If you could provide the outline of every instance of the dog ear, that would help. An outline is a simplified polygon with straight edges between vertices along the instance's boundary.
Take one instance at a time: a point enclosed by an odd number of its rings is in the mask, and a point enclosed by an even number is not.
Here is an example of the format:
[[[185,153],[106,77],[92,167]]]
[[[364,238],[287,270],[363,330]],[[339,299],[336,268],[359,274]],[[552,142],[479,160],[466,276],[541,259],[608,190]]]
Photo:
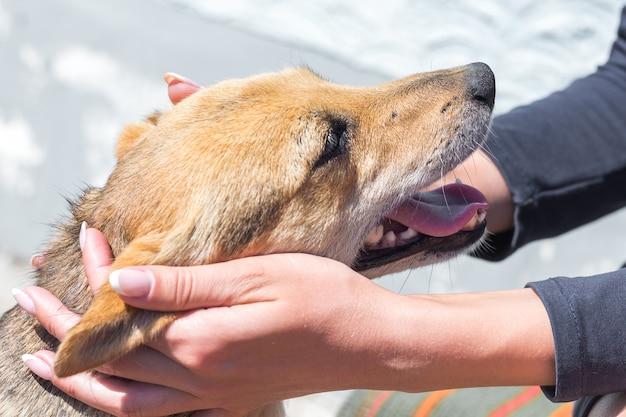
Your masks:
[[[172,313],[164,313],[138,309],[127,305],[120,299],[107,282],[100,289],[91,306],[78,324],[72,329],[60,345],[54,364],[54,373],[60,377],[65,377],[96,368],[125,354],[161,333],[167,325],[171,323],[176,316]]]
[[[119,357],[160,334],[175,318],[176,314],[142,310],[126,305],[117,295],[107,282],[98,291],[91,305],[78,324],[69,331],[59,347],[54,364],[54,373],[60,377],[64,377],[95,368]],[[159,252],[162,236],[150,235],[132,241],[114,262],[113,269],[119,269],[125,266],[153,264]]]
[[[156,126],[161,115],[161,112],[154,112],[143,121],[141,122],[127,124],[119,135],[115,151],[115,156],[118,161],[133,147],[142,139],[143,139],[150,130]]]

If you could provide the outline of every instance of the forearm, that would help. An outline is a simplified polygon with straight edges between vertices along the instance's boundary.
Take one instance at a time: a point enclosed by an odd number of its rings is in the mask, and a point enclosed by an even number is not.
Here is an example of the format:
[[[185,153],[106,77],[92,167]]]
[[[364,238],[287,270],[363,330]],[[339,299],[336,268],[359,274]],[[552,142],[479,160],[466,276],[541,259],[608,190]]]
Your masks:
[[[553,385],[555,380],[554,345],[550,323],[543,305],[531,288],[512,291],[466,294],[402,296],[402,301],[395,300],[392,313],[385,312],[385,318],[374,320],[380,327],[375,341],[362,345],[377,350],[378,360],[359,361],[379,368],[365,372],[362,387],[417,392],[451,388],[501,385]],[[375,326],[362,326],[371,330]]]

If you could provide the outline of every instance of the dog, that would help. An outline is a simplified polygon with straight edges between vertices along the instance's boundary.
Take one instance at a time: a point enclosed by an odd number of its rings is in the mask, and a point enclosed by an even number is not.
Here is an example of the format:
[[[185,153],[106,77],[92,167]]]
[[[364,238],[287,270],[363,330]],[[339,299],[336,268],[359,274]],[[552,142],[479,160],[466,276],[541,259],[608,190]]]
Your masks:
[[[18,358],[24,353],[44,349],[57,350],[54,368],[56,375],[66,376],[95,368],[126,353],[161,332],[175,318],[175,314],[139,310],[125,305],[106,283],[92,299],[83,268],[78,236],[83,221],[107,235],[115,260],[112,269],[141,264],[192,265],[220,262],[240,257],[279,252],[304,252],[336,259],[371,278],[447,259],[476,246],[485,232],[486,201],[479,191],[458,182],[432,192],[420,192],[471,154],[485,138],[494,104],[495,79],[487,64],[477,63],[446,70],[418,74],[372,87],[345,87],[328,82],[306,68],[294,68],[244,79],[225,81],[201,90],[166,111],[125,127],[118,140],[116,150],[117,164],[104,187],[86,189],[78,199],[70,203],[71,217],[60,224],[44,252],[46,262],[36,270],[36,284],[51,291],[69,308],[84,315],[61,344],[18,307],[9,310],[0,321],[1,360],[0,387],[0,416],[107,416],[75,400],[30,373]],[[249,413],[249,417],[275,417],[283,414],[281,404],[272,404]]]

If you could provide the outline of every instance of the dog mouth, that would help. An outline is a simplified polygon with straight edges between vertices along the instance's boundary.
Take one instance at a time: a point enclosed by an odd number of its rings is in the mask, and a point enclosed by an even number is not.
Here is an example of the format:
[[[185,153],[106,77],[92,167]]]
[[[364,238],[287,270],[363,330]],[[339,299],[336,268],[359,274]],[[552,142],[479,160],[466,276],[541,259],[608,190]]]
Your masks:
[[[485,197],[480,191],[470,186],[457,182],[432,191],[416,193],[399,205],[371,230],[365,239],[363,248],[353,267],[357,272],[384,265],[412,255],[423,253],[425,258],[430,257],[444,258],[454,255],[470,246],[481,238],[485,230],[488,205]]]

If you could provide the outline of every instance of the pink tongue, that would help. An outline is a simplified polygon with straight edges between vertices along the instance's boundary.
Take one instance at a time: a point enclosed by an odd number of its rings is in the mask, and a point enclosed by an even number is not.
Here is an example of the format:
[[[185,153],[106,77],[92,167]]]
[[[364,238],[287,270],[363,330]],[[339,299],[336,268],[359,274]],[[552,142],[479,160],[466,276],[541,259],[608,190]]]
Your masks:
[[[485,198],[480,191],[470,186],[458,183],[453,183],[436,190],[416,194],[406,201],[394,212],[388,217],[423,234],[435,237],[443,237],[451,235],[459,231],[469,222],[479,209],[486,209],[488,205]]]

